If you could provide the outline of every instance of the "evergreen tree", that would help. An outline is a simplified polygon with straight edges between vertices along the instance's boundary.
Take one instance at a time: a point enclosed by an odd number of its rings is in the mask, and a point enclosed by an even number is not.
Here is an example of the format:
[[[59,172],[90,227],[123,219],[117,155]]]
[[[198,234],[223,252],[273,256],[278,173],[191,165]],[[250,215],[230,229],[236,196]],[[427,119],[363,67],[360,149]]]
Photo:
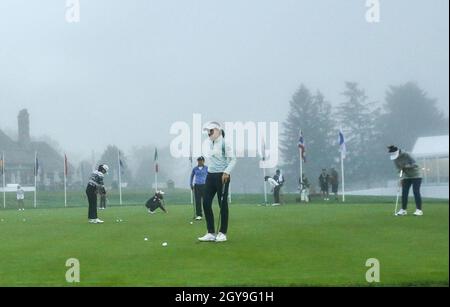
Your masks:
[[[373,102],[369,102],[364,90],[358,87],[358,83],[352,82],[346,82],[343,94],[345,101],[337,107],[336,115],[339,125],[336,130],[336,139],[337,137],[337,130],[341,127],[346,139],[347,153],[345,161],[345,170],[347,187],[351,185],[356,187],[360,186],[365,188],[369,187],[371,183],[379,178],[378,170],[385,154],[383,146],[376,141],[379,137],[379,132],[376,128],[376,122],[378,119],[380,111]]]
[[[281,135],[280,147],[283,169],[287,180],[286,187],[291,191],[297,188],[300,174],[299,166],[300,160],[298,145],[300,130],[302,130],[305,141],[306,149],[306,161],[303,165],[303,172],[308,178],[313,185],[317,185],[317,179],[322,168],[329,168],[335,165],[338,154],[337,149],[333,145],[334,138],[333,133],[334,124],[332,119],[331,106],[324,98],[319,90],[314,96],[305,85],[301,85],[290,101],[290,110],[287,118],[283,125],[283,131]]]
[[[448,134],[448,119],[436,108],[436,100],[429,97],[427,93],[416,84],[412,82],[405,83],[407,84],[396,86],[391,86],[387,92],[384,108],[385,113],[382,116],[379,124],[383,138],[383,145],[396,144],[408,151],[412,149],[418,137]]]

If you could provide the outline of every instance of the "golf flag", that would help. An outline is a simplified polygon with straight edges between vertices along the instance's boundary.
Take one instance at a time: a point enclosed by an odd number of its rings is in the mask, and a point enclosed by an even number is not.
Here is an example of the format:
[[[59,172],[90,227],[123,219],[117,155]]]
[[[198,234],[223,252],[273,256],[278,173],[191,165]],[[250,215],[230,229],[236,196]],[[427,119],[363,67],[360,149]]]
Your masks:
[[[35,163],[34,172],[34,176],[36,177],[38,176],[39,168],[39,161],[36,153],[35,158]]]
[[[119,161],[120,171],[122,175],[123,173],[123,172],[125,168],[125,166],[121,158],[120,157],[120,152],[119,155]]]
[[[342,158],[343,159],[345,159],[346,155],[346,146],[344,134],[343,135],[342,128],[339,132],[339,142],[340,150]]]
[[[155,172],[158,173],[159,171],[158,156],[158,151],[156,147],[155,149],[154,160],[155,168]]]
[[[122,162],[120,150],[118,150],[118,168],[119,168],[118,172],[119,190],[119,202],[121,206],[123,204],[122,199],[122,178],[121,178],[123,173],[124,165],[123,160]]]
[[[66,178],[68,174],[68,160],[66,154],[64,154],[64,174]]]
[[[261,143],[262,144],[261,147],[261,155],[262,161],[266,161],[266,146],[264,138],[262,138]]]
[[[3,152],[0,160],[0,176],[3,176],[4,172],[4,154]]]
[[[305,145],[305,143],[303,133],[304,132],[300,131],[300,135],[298,143],[298,147],[300,151],[300,155],[303,162],[306,162]]]

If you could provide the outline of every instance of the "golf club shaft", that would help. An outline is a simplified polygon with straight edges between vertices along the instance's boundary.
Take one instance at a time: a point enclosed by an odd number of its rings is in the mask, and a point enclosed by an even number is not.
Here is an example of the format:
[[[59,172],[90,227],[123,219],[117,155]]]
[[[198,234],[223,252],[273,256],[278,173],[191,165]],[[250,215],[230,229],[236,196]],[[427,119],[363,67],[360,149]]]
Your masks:
[[[225,195],[226,187],[227,182],[226,182],[222,184],[222,192],[220,204],[219,213],[217,229],[217,232],[219,232],[219,229],[221,225],[221,216],[223,204],[224,199],[226,199]]]
[[[394,216],[396,214],[398,209],[398,205],[400,193],[401,182],[403,175],[403,170],[401,170],[399,176],[399,180],[397,190],[396,203],[394,212]]]

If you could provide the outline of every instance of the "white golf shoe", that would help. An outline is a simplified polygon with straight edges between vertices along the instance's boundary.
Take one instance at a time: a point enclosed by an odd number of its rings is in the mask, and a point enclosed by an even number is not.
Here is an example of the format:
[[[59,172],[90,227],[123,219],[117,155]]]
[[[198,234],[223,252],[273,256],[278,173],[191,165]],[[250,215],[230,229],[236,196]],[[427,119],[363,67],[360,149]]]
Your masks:
[[[405,216],[407,215],[407,211],[403,209],[401,209],[394,215],[399,216]]]
[[[417,209],[414,213],[414,216],[423,216],[423,214],[424,214],[422,210]]]
[[[216,237],[215,242],[226,242],[227,240],[227,239],[226,235],[220,232],[219,232]]]
[[[94,224],[101,224],[105,222],[101,220],[97,218],[98,219],[89,219],[89,223]]]
[[[279,203],[276,203],[272,204],[272,206],[280,206],[280,204]]]
[[[202,216],[198,216],[194,219],[198,221],[202,220]]]
[[[198,238],[199,241],[204,242],[214,242],[216,241],[216,237],[215,235],[211,233],[207,233],[205,236]]]

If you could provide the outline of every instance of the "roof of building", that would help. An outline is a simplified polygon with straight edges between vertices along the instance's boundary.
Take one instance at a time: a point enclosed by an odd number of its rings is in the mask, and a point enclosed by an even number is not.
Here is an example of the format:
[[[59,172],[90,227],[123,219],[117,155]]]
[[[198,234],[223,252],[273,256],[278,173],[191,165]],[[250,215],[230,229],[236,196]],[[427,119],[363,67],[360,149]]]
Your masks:
[[[434,157],[449,157],[449,135],[443,135],[441,136],[423,137],[419,137],[416,142],[413,148],[412,153],[415,157],[421,158]]]
[[[13,140],[0,130],[0,152],[5,152],[5,168],[7,169],[10,164],[15,166],[20,165],[27,168],[33,168],[34,164],[35,152],[37,152],[40,169],[49,172],[58,171],[63,169],[63,157],[55,150],[51,146],[44,142],[31,142],[25,146],[20,145],[18,142],[14,142]]]

